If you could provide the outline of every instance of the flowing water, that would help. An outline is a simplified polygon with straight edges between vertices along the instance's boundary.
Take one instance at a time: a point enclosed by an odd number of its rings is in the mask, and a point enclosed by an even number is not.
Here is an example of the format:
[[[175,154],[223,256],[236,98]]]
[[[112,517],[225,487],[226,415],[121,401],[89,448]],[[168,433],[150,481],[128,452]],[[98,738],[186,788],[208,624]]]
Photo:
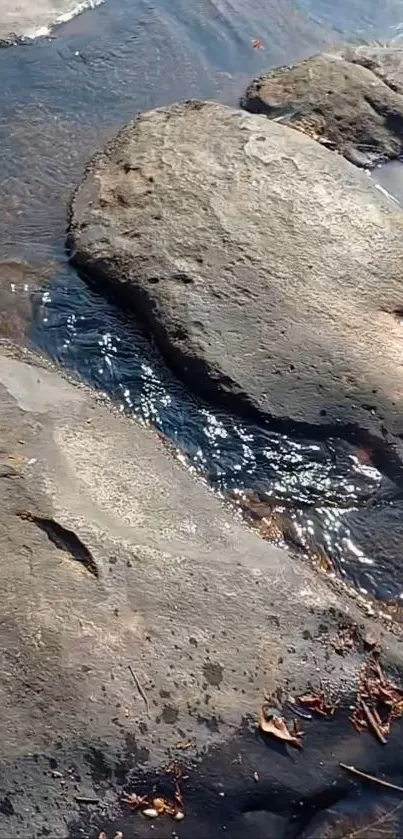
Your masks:
[[[0,172],[2,191],[2,213],[0,219],[0,309],[8,315],[0,321],[1,333],[22,339],[26,332],[26,301],[33,298],[33,321],[29,325],[29,340],[73,372],[114,398],[124,411],[131,412],[163,433],[190,468],[200,471],[219,490],[231,498],[267,538],[293,545],[316,559],[322,568],[333,567],[367,593],[398,602],[403,592],[400,546],[403,534],[403,491],[390,463],[380,462],[366,442],[337,439],[306,439],[246,423],[201,403],[168,371],[152,341],[134,320],[88,288],[68,264],[64,249],[68,200],[88,158],[136,111],[186,98],[215,98],[234,105],[247,82],[264,68],[295,60],[341,38],[362,39],[399,37],[403,13],[401,0],[381,6],[371,0],[335,5],[325,0],[193,0],[108,0],[102,5],[57,28],[54,36],[0,51]],[[262,51],[251,48],[255,37],[264,41]]]

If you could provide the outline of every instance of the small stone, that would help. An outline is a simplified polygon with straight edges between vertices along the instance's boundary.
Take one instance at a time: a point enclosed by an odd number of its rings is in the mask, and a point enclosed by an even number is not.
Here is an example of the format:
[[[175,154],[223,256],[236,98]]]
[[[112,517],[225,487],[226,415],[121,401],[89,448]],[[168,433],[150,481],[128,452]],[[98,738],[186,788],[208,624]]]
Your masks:
[[[158,817],[158,811],[154,808],[148,808],[142,811],[142,812],[144,816],[150,819],[153,819]]]

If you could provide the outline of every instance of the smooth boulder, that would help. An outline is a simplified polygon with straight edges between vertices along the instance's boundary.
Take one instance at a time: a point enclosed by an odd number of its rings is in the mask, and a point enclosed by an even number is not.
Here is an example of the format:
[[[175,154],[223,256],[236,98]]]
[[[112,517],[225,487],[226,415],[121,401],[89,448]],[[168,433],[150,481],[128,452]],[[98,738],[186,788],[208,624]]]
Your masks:
[[[338,806],[355,791],[349,775],[339,767],[340,760],[401,784],[402,725],[394,722],[385,754],[371,733],[359,737],[348,720],[349,706],[356,701],[368,632],[380,642],[382,666],[401,684],[403,676],[399,625],[368,619],[367,604],[286,551],[268,544],[242,524],[219,499],[172,457],[155,433],[120,415],[87,388],[71,383],[27,352],[7,354],[0,354],[1,489],[0,534],[1,652],[0,839],[81,839],[101,836],[171,839],[174,831],[184,839],[223,835],[240,839],[251,833],[256,839],[301,837],[317,812],[330,823],[335,813],[323,811],[337,787]],[[294,749],[256,732],[258,714],[265,695],[292,726],[291,697],[322,688],[342,702],[335,716],[302,719],[304,749]],[[184,822],[180,825],[167,815],[151,823],[125,801],[125,793],[174,795],[176,777],[165,770],[174,761],[183,767]],[[355,645],[343,656],[335,648],[335,639],[346,625],[354,627]],[[347,805],[344,817],[345,834],[352,824]],[[363,812],[358,801],[352,812]]]
[[[358,166],[369,167],[399,156],[403,149],[403,48],[394,46],[377,46],[363,45],[355,48],[350,47],[340,53],[316,55],[293,66],[280,67],[263,74],[251,83],[241,101],[241,106],[251,113],[257,113],[281,120],[341,153]]]
[[[403,382],[401,317],[403,248],[401,237],[403,214],[397,204],[380,194],[364,173],[304,135],[272,121],[213,103],[191,102],[145,113],[121,131],[106,150],[92,161],[73,200],[69,238],[73,261],[99,287],[112,287],[121,301],[150,325],[167,359],[196,392],[241,412],[317,426],[325,424],[350,429],[365,429],[382,440],[390,434],[403,434]]]

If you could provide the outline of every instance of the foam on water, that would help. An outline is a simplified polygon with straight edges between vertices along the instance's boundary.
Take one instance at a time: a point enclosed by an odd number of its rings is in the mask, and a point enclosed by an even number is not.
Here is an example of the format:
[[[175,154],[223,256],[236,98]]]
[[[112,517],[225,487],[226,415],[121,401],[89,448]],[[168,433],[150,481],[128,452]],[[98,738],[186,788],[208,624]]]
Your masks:
[[[65,12],[57,16],[52,24],[48,26],[42,26],[25,33],[25,38],[32,40],[41,37],[46,37],[51,35],[55,27],[71,20],[75,17],[80,15],[84,12],[93,9],[102,4],[105,0],[80,0],[80,2],[76,3],[69,9]]]

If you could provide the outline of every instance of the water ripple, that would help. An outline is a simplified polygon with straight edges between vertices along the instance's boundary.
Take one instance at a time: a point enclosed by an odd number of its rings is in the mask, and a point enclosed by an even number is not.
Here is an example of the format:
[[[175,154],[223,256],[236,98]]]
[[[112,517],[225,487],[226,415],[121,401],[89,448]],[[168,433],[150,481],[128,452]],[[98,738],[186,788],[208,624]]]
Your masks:
[[[400,597],[403,586],[402,574],[378,562],[377,555],[362,544],[361,533],[357,541],[354,529],[354,513],[365,510],[369,524],[376,506],[394,510],[401,497],[399,489],[378,470],[371,461],[371,451],[341,439],[316,440],[300,438],[241,420],[204,403],[189,392],[168,370],[151,338],[129,317],[87,287],[67,264],[63,272],[43,293],[37,311],[33,340],[61,364],[77,373],[93,386],[110,395],[122,411],[135,414],[141,422],[153,425],[168,439],[190,468],[200,473],[219,491],[232,499],[262,534],[275,541],[291,543],[310,555],[317,555],[336,572],[353,580],[361,591],[396,599]]]

